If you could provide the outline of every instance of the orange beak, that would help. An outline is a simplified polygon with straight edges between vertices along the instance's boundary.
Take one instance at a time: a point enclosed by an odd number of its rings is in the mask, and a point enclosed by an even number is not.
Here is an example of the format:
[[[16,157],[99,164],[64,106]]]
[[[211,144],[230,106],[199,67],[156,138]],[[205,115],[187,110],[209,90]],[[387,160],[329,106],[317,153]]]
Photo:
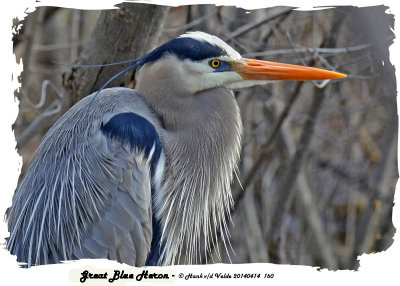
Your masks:
[[[233,63],[233,70],[237,72],[244,80],[289,80],[300,81],[315,80],[338,79],[347,77],[345,74],[314,68],[302,66],[271,62],[244,58],[244,62],[237,62]]]

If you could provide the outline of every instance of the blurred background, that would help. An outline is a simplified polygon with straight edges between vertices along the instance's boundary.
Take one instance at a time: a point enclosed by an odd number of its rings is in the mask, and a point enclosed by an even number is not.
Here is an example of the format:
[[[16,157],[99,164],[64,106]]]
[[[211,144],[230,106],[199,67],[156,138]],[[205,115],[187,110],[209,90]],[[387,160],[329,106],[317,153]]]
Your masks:
[[[14,126],[18,152],[23,158],[22,178],[43,136],[51,125],[78,100],[94,91],[125,66],[94,68],[72,68],[55,62],[71,64],[103,64],[138,58],[159,45],[187,31],[199,30],[217,35],[246,57],[325,68],[348,74],[348,78],[332,82],[283,82],[234,91],[241,109],[245,130],[240,171],[232,187],[235,204],[230,229],[232,250],[215,252],[209,257],[203,257],[202,262],[245,263],[262,262],[318,266],[333,269],[358,269],[357,255],[382,251],[390,248],[395,230],[392,223],[393,198],[397,179],[397,131],[396,84],[394,68],[390,62],[388,48],[394,40],[394,16],[383,6],[361,8],[343,7],[312,11],[297,11],[289,7],[276,7],[248,11],[232,7],[219,7],[212,5],[169,7],[141,4],[122,4],[120,10],[92,11],[47,7],[41,7],[23,19],[15,19],[13,43],[17,62],[23,61],[24,69],[20,77],[21,88],[14,93],[20,102],[19,114]],[[114,81],[108,86],[135,86],[134,72]]]

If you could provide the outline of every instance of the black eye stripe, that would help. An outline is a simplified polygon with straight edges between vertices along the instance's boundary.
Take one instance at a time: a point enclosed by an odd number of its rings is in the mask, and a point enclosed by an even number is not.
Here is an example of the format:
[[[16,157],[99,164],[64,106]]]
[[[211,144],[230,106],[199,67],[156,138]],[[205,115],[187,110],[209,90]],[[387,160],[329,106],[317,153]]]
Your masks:
[[[202,41],[187,37],[185,38],[183,37],[174,39],[157,48],[146,55],[143,59],[143,64],[150,62],[153,62],[167,55],[172,54],[176,56],[181,60],[188,59],[195,61],[201,61],[213,57],[217,58],[221,56],[228,55],[226,51],[220,47],[209,43],[205,41]]]

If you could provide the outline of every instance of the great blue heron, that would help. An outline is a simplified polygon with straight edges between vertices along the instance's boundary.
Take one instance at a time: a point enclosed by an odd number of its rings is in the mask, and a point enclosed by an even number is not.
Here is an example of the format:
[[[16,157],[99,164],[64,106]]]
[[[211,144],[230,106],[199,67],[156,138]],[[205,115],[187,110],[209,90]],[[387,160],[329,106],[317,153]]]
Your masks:
[[[125,88],[110,88],[86,97],[76,104],[59,119],[44,137],[33,162],[15,193],[8,217],[10,235],[7,241],[7,249],[28,266],[85,258],[105,258],[136,266],[151,265],[170,265],[178,261],[183,250],[189,264],[198,261],[200,249],[207,251],[217,243],[217,232],[225,244],[227,239],[227,224],[233,202],[230,187],[241,149],[242,124],[239,109],[231,89],[246,87],[278,80],[318,80],[344,78],[343,74],[312,68],[246,59],[219,38],[200,32],[190,32],[172,40],[132,63],[130,69],[136,67],[136,90]]]

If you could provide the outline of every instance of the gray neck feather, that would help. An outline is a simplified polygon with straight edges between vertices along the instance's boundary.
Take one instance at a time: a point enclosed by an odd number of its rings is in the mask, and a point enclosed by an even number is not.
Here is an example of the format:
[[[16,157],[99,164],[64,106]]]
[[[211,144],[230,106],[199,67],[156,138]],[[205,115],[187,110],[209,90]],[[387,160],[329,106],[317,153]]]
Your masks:
[[[242,131],[242,125],[239,109],[231,91],[222,87],[211,89],[189,96],[178,90],[162,90],[153,85],[147,85],[146,76],[139,80],[136,89],[145,101],[162,120],[165,128],[160,131],[166,158],[165,171],[163,181],[163,197],[160,205],[156,211],[163,224],[163,230],[162,241],[165,245],[162,255],[161,263],[168,265],[179,261],[182,250],[186,249],[186,263],[197,263],[200,259],[200,249],[210,250],[210,246],[216,243],[217,233],[220,233],[225,244],[227,240],[227,222],[230,218],[230,209],[233,203],[230,186],[240,155]],[[181,86],[171,82],[168,86]],[[150,83],[158,82],[150,79]]]

